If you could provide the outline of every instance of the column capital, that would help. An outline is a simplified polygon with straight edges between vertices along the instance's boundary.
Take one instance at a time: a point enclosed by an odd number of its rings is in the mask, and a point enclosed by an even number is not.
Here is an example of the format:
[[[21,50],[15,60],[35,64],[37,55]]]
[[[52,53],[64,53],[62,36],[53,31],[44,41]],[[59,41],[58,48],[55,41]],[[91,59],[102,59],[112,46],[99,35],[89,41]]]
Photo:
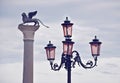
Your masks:
[[[37,26],[31,25],[27,25],[19,24],[18,29],[23,32],[24,38],[24,40],[34,40],[34,35],[35,31],[39,29],[39,25]]]

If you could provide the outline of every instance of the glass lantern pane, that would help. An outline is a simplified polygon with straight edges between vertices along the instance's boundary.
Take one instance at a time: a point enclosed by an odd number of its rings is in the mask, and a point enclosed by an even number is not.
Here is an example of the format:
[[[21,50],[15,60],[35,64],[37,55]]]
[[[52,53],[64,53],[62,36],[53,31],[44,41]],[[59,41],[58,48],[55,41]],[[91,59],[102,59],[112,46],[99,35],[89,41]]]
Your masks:
[[[49,59],[49,55],[50,55],[49,49],[46,49],[47,59]]]
[[[65,26],[63,26],[64,37],[65,36],[67,35],[67,31]]]
[[[91,45],[92,56],[93,55],[99,55],[99,46],[96,44],[95,44]]]
[[[72,55],[72,52],[73,44],[69,44],[69,48],[68,55]]]
[[[72,52],[73,44],[63,44],[63,53],[65,54],[72,55]]]
[[[50,55],[49,53],[49,59],[54,59],[55,57],[55,48],[50,48],[50,53],[49,51]]]
[[[46,48],[46,53],[48,59],[49,54],[49,50],[47,49]]]
[[[48,48],[50,49],[46,49],[47,58],[48,60],[51,59],[55,59],[55,48]]]
[[[70,25],[66,25],[68,26],[63,26],[63,30],[65,38],[66,37],[71,37],[72,35],[72,26]]]
[[[67,29],[68,33],[68,36],[72,36],[72,26],[70,24]]]
[[[98,45],[98,55],[100,55],[100,45]]]
[[[66,54],[67,54],[67,49],[68,51],[67,44],[63,44],[63,53]]]

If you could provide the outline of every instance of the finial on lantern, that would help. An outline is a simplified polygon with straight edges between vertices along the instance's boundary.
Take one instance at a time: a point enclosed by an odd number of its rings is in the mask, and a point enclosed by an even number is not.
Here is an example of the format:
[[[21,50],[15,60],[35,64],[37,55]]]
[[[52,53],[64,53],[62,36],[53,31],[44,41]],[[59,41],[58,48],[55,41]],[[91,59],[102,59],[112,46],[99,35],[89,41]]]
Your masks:
[[[51,41],[49,41],[49,44],[51,44]]]
[[[95,39],[97,39],[97,36],[95,34]]]
[[[66,17],[66,21],[68,21],[68,17]]]

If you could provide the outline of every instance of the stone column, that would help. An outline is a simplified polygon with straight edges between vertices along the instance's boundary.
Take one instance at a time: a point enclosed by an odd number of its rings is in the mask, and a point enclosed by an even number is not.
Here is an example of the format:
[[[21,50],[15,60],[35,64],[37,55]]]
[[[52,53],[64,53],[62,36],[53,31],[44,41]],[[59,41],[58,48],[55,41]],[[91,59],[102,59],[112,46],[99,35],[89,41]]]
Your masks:
[[[19,30],[22,31],[24,37],[23,42],[24,40],[24,55],[23,70],[23,83],[33,83],[33,48],[34,36],[35,32],[39,27],[40,26],[26,25],[20,24],[18,27]]]

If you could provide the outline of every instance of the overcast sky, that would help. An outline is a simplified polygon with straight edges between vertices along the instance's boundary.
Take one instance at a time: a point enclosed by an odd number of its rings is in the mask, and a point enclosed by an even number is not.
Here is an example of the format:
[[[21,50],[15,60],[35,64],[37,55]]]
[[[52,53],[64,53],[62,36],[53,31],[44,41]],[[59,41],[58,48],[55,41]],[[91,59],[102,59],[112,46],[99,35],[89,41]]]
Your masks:
[[[92,69],[83,69],[82,67],[78,67],[76,64],[76,67],[73,69],[72,70],[71,75],[72,83],[120,83],[120,73],[119,68],[120,70],[120,64],[115,64],[120,62],[120,59],[118,58],[109,58],[109,60],[106,59],[108,58],[103,58],[105,59],[99,59],[99,61],[98,66]],[[35,62],[34,69],[34,83],[67,83],[67,71],[63,68],[59,71],[52,71],[50,68],[50,66],[48,62],[46,61],[38,61],[40,62]],[[22,83],[23,75],[23,67],[21,63],[9,63],[7,64],[0,64],[0,83]]]
[[[44,48],[50,39],[52,42],[57,47],[56,52],[56,59],[59,59],[61,55],[62,51],[62,41],[64,40],[62,28],[61,23],[63,23],[66,17],[69,17],[69,20],[74,23],[73,28],[73,36],[72,38],[75,43],[74,45],[74,49],[79,51],[82,56],[85,57],[90,57],[91,55],[89,43],[93,39],[96,34],[98,38],[102,43],[101,52],[101,57],[120,57],[119,52],[120,46],[120,39],[118,38],[120,34],[120,1],[118,0],[50,0],[52,1],[44,0],[40,0],[42,1],[36,0],[30,0],[32,1],[24,0],[1,0],[0,3],[0,16],[1,20],[0,21],[1,25],[0,34],[0,52],[1,54],[0,59],[0,63],[4,63],[11,62],[21,61],[23,56],[23,34],[18,29],[18,25],[22,22],[21,18],[21,13],[25,12],[27,13],[35,10],[39,11],[35,17],[41,20],[47,25],[48,25],[52,28],[48,29],[44,27],[42,25],[37,32],[36,30],[35,37],[34,47],[35,53],[35,59],[43,60],[46,59],[46,56]]]
[[[90,50],[89,42],[93,39],[96,34],[97,38],[102,42],[101,49],[101,54],[99,58],[107,58],[104,60],[109,60],[109,58],[118,58],[120,61],[120,37],[119,39],[120,33],[120,0],[48,0],[0,0],[0,51],[0,64],[9,64],[11,65],[17,63],[22,64],[23,60],[23,34],[18,29],[18,25],[22,23],[21,14],[21,13],[25,12],[26,13],[36,10],[38,11],[37,15],[34,17],[43,21],[45,24],[50,26],[50,29],[46,28],[41,25],[39,29],[39,30],[36,31],[34,40],[34,60],[37,61],[47,61],[44,47],[46,46],[49,40],[51,40],[53,44],[57,47],[56,52],[56,59],[60,60],[61,55],[62,51],[62,41],[64,40],[61,22],[62,24],[67,16],[71,22],[74,23],[73,28],[73,34],[72,39],[75,43],[74,45],[74,49],[78,51],[83,59],[86,58],[92,58]],[[116,65],[119,64],[120,63],[116,63]]]

